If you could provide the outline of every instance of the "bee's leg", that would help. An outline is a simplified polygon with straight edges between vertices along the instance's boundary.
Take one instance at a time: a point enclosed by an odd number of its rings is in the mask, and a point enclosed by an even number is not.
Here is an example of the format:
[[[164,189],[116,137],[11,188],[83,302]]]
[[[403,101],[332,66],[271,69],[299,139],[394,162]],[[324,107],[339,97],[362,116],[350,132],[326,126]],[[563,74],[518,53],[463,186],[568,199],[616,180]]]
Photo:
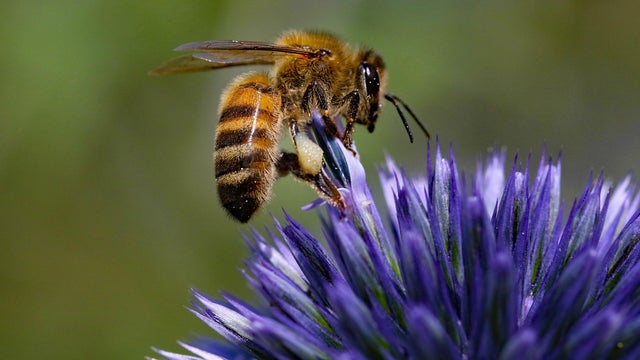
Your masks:
[[[328,134],[335,137],[342,138],[339,134],[338,128],[333,119],[329,116],[328,107],[328,102],[326,92],[322,87],[319,81],[315,80],[310,83],[303,95],[302,102],[303,111],[307,114],[311,114],[311,111],[315,109],[319,110],[325,124],[325,127]]]
[[[276,165],[278,172],[281,177],[290,173],[303,182],[307,184],[317,192],[319,196],[330,204],[336,207],[342,212],[346,209],[346,205],[342,196],[338,189],[335,185],[323,170],[314,175],[307,173],[301,168],[299,159],[297,154],[285,152],[283,152]]]
[[[356,89],[351,92],[344,97],[341,101],[342,104],[347,104],[346,115],[346,124],[344,132],[342,137],[342,141],[345,147],[349,150],[355,155],[356,155],[355,151],[353,150],[351,146],[353,142],[353,138],[354,124],[356,123],[356,119],[359,107],[360,97],[359,91]]]
[[[326,92],[322,87],[319,81],[315,80],[310,83],[303,95],[302,102],[303,111],[309,115],[313,109],[317,109],[321,111],[328,112],[328,102]]]
[[[295,119],[291,118],[290,120],[289,118],[289,130],[292,137],[293,142],[295,147],[297,147],[296,135],[297,136],[299,136],[299,129],[297,125],[297,121]]]
[[[300,132],[297,125],[297,121],[292,118],[289,121],[289,128],[298,159],[300,169],[307,174],[314,175],[320,173],[324,164],[324,154],[322,149],[314,142],[309,138],[306,132]]]

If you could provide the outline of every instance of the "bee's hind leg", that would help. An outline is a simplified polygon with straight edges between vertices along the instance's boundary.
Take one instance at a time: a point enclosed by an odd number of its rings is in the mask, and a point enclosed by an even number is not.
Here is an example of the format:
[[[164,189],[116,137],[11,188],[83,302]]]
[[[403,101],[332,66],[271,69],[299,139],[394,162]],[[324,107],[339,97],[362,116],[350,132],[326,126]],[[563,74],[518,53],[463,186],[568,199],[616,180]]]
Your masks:
[[[301,168],[299,159],[297,154],[285,152],[284,151],[276,164],[279,176],[285,176],[290,173],[296,177],[299,180],[305,183],[315,190],[319,196],[330,204],[338,208],[342,213],[346,209],[346,205],[341,193],[335,185],[322,169],[316,174],[310,174],[306,172]]]

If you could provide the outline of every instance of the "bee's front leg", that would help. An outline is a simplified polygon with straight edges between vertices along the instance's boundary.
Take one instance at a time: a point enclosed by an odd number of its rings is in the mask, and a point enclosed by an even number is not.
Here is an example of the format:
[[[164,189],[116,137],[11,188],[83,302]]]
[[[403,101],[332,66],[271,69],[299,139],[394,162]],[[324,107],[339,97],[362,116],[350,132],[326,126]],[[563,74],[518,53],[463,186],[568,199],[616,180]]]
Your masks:
[[[340,100],[341,104],[347,104],[346,114],[346,124],[344,132],[341,140],[346,148],[353,153],[354,157],[356,154],[355,150],[351,146],[353,142],[353,138],[352,138],[357,116],[359,107],[360,97],[359,91],[355,89]]]

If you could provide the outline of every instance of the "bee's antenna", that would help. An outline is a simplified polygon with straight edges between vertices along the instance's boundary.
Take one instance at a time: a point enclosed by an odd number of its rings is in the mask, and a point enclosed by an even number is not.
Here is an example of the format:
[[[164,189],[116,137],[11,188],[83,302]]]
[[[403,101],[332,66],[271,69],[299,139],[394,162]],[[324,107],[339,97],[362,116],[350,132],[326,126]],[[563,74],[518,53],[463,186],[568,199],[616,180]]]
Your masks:
[[[401,99],[395,95],[391,94],[385,94],[384,97],[394,105],[403,123],[409,137],[411,143],[413,143],[413,136],[412,132],[402,111],[400,105],[408,112],[421,129],[428,139],[430,138],[430,134],[424,125],[420,121],[415,114],[407,104]]]

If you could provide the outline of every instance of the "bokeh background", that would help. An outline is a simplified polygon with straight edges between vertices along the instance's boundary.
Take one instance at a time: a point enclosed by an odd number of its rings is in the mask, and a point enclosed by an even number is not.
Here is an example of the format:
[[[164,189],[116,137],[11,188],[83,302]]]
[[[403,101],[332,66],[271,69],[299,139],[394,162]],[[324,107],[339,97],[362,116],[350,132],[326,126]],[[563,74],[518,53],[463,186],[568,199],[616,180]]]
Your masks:
[[[23,0],[0,3],[0,38],[3,50],[0,61],[0,359],[139,359],[152,354],[151,345],[177,351],[176,340],[209,331],[185,310],[191,286],[215,294],[224,289],[247,299],[252,297],[239,271],[247,254],[239,232],[249,229],[228,219],[220,209],[214,189],[211,151],[219,93],[227,82],[246,69],[226,69],[212,73],[150,78],[145,72],[172,55],[171,49],[184,42],[212,39],[272,40],[283,30],[294,28],[330,29],[351,42],[370,45],[384,55],[390,76],[390,90],[406,99],[444,146],[453,143],[458,161],[471,174],[477,160],[491,148],[506,146],[510,159],[517,151],[523,160],[530,151],[536,162],[544,145],[552,156],[563,152],[563,196],[569,204],[583,186],[590,172],[603,173],[614,180],[640,168],[640,69],[640,1],[399,2],[375,1],[143,1],[139,0],[49,1]],[[387,107],[374,134],[358,129],[355,138],[374,189],[378,189],[375,168],[388,152],[415,174],[425,167],[426,139],[419,137],[411,146],[393,109]],[[275,188],[275,199],[251,223],[260,228],[270,223],[270,212],[281,218],[283,207],[315,231],[319,230],[315,213],[298,214],[300,206],[315,198],[311,189],[285,178]]]

